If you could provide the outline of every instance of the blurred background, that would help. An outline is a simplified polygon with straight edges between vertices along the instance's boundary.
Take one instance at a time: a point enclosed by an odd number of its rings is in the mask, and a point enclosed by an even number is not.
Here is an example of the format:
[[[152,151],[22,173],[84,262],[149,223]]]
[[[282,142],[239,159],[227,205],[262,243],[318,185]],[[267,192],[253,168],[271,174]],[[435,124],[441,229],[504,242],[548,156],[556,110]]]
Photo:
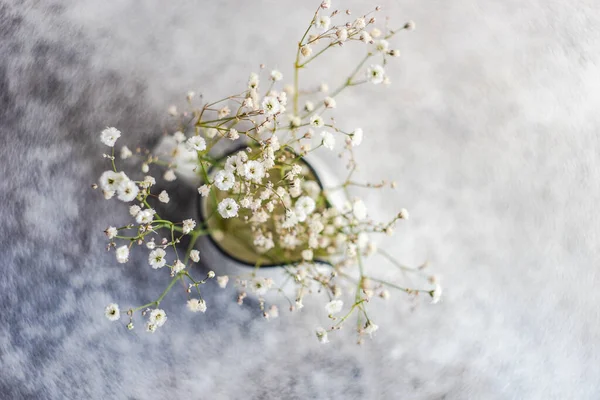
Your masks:
[[[98,132],[110,125],[122,130],[121,144],[153,146],[167,125],[167,106],[183,104],[190,89],[210,101],[244,89],[248,75],[263,63],[290,78],[296,45],[319,1],[141,1],[0,1],[0,201],[0,247],[3,258],[0,301],[0,399],[101,399],[191,398],[234,399],[596,399],[600,397],[600,336],[598,256],[600,173],[598,130],[600,126],[600,4],[592,0],[500,0],[430,0],[332,1],[332,9],[350,9],[355,17],[381,4],[377,18],[396,28],[413,19],[417,30],[399,33],[391,42],[402,54],[388,66],[392,86],[369,86],[340,95],[335,116],[347,126],[362,126],[366,136],[359,150],[360,178],[397,180],[397,190],[368,192],[367,201],[372,216],[385,219],[405,206],[412,219],[399,225],[396,236],[379,242],[408,266],[427,262],[441,277],[445,295],[437,306],[396,293],[372,313],[380,331],[358,347],[351,329],[339,332],[326,347],[315,340],[314,328],[325,323],[320,303],[306,302],[303,311],[266,322],[253,305],[237,306],[235,289],[207,285],[208,313],[190,316],[179,293],[173,293],[164,303],[170,321],[154,336],[107,322],[102,313],[106,303],[142,304],[164,290],[165,277],[148,270],[144,253],[123,266],[104,250],[106,225],[124,219],[127,213],[88,188],[105,168]],[[302,83],[315,86],[324,81],[335,87],[365,52],[361,45],[338,48],[306,72]],[[175,212],[193,213],[194,189],[179,188]],[[367,267],[385,273],[390,267],[373,258]]]

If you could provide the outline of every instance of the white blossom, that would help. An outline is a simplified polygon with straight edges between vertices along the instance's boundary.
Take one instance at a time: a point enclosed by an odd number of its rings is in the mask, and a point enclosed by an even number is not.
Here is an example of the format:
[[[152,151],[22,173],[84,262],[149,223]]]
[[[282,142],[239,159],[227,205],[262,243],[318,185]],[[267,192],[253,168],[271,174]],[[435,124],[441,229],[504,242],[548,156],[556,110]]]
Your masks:
[[[206,142],[204,138],[198,135],[189,138],[186,142],[187,148],[191,151],[204,151],[206,148]]]
[[[125,263],[128,261],[129,257],[129,250],[128,246],[124,245],[116,249],[116,256],[117,262],[121,263]]]
[[[200,258],[200,254],[198,250],[195,249],[190,251],[190,259],[194,262],[199,262]]]
[[[440,301],[442,293],[442,288],[440,284],[436,284],[431,296],[432,298],[431,302],[432,304],[436,304]]]
[[[168,193],[164,190],[159,194],[158,198],[160,202],[164,203],[168,203],[170,199]]]
[[[331,0],[323,0],[320,7],[324,9],[327,9],[331,7]]]
[[[164,267],[166,263],[166,258],[165,260],[166,252],[162,248],[158,248],[150,252],[149,256],[148,261],[150,265],[153,269],[158,269]]]
[[[346,28],[342,28],[336,31],[336,35],[338,38],[340,42],[344,42],[347,40],[348,36],[348,32]]]
[[[368,321],[364,329],[364,332],[370,335],[371,335],[376,331],[378,330],[378,325],[374,324],[370,321]]]
[[[409,218],[409,211],[404,208],[402,208],[398,214],[398,218],[406,220],[410,219]]]
[[[153,325],[157,327],[159,327],[163,326],[167,319],[167,317],[165,311],[161,309],[155,309],[151,311],[148,322]]]
[[[314,110],[314,103],[313,103],[310,101],[306,101],[304,107],[305,111],[310,112]]]
[[[177,274],[185,269],[185,264],[179,260],[176,260],[172,268],[172,272],[175,274]]]
[[[142,211],[141,211],[137,214],[136,218],[136,222],[139,224],[150,224],[152,221],[154,217],[155,211],[152,209],[147,209]]]
[[[141,211],[141,207],[137,205],[133,205],[129,207],[129,212],[132,217],[134,217]]]
[[[306,216],[312,214],[316,207],[316,204],[314,200],[310,197],[306,196],[302,196],[296,201],[295,208],[297,214],[303,214]]]
[[[319,128],[324,126],[324,121],[322,117],[318,115],[312,115],[310,119],[310,124],[311,126]]]
[[[244,174],[247,179],[258,183],[262,180],[265,174],[264,167],[261,163],[255,160],[249,160],[245,165],[245,169]]]
[[[351,135],[351,145],[354,147],[358,146],[362,143],[363,137],[363,130],[360,128],[356,128],[352,134]]]
[[[146,326],[146,331],[152,333],[154,333],[156,331],[157,327],[157,325],[155,324],[147,323]]]
[[[257,74],[255,73],[251,73],[248,82],[248,88],[251,89],[255,89],[258,87],[259,83],[259,78]]]
[[[355,218],[360,221],[366,219],[367,215],[367,210],[366,206],[363,201],[358,199],[353,202],[352,207],[352,212]]]
[[[331,301],[325,305],[325,310],[327,311],[328,315],[332,315],[337,313],[341,311],[343,306],[343,301],[341,300],[333,300]]]
[[[103,173],[100,177],[100,186],[103,190],[108,191],[116,191],[120,188],[121,183],[130,179],[122,172],[116,172],[108,170]]]
[[[323,328],[320,327],[316,329],[316,335],[320,343],[327,343],[329,342],[327,334],[327,331]]]
[[[262,107],[268,115],[273,115],[278,113],[281,109],[281,105],[277,97],[272,96],[268,96],[264,98],[262,103]]]
[[[118,305],[114,303],[110,303],[105,309],[105,316],[111,321],[116,321],[120,319],[120,310]]]
[[[121,136],[121,132],[115,128],[113,127],[108,127],[101,132],[101,138],[100,138],[102,143],[110,147],[114,147],[115,143],[120,136]]]
[[[128,180],[121,183],[118,190],[118,199],[124,202],[129,202],[134,200],[137,196],[139,192],[139,189],[136,183],[130,180]]]
[[[321,134],[322,139],[322,143],[324,147],[330,150],[333,150],[335,146],[335,138],[330,132],[324,131]]]
[[[382,66],[378,65],[372,65],[368,68],[367,73],[367,79],[374,84],[379,84],[383,82],[385,76],[385,72]]]
[[[302,259],[306,261],[311,261],[313,258],[313,251],[310,249],[306,249],[301,252]]]
[[[226,275],[222,275],[224,276],[218,276],[217,279],[217,284],[218,284],[220,288],[225,288],[229,280],[229,277]]]
[[[322,31],[325,31],[329,29],[331,21],[330,17],[325,15],[320,15],[315,23],[317,28]]]
[[[176,176],[174,170],[170,169],[164,173],[163,178],[167,181],[172,181],[176,180]]]
[[[210,192],[210,188],[208,185],[204,184],[198,188],[198,193],[203,197],[204,197],[208,196]]]
[[[186,137],[184,133],[180,131],[175,131],[177,132],[173,133],[173,137],[177,143],[181,143],[185,141],[186,139]]]
[[[219,203],[217,208],[220,215],[224,218],[230,218],[234,217],[238,215],[239,206],[234,199],[230,198],[226,198]]]
[[[355,27],[360,30],[361,29],[365,28],[366,25],[365,20],[363,17],[360,17],[356,19],[354,23]]]
[[[324,102],[325,107],[328,108],[336,108],[336,102],[334,98],[330,97],[325,97]]]
[[[375,49],[380,52],[387,52],[389,48],[389,44],[387,40],[383,39],[379,40],[378,39],[375,43]],[[371,35],[374,36],[376,35]]]
[[[281,72],[277,70],[272,70],[270,75],[272,80],[274,81],[278,81],[282,80],[283,76]]]
[[[192,219],[187,219],[183,221],[183,234],[188,234],[195,228],[196,224],[196,222]]]
[[[205,129],[205,134],[207,138],[211,139],[213,138],[217,135],[218,131],[216,128],[210,127],[212,128],[209,128]]]
[[[115,228],[117,227],[109,226],[105,231],[105,233],[108,239],[112,239],[117,236],[118,232],[119,231]]]
[[[217,188],[221,190],[226,191],[232,188],[235,182],[235,178],[232,172],[224,170],[219,170],[215,175],[214,179],[214,183]]]
[[[206,303],[203,299],[199,299],[193,298],[187,301],[187,308],[192,312],[200,312],[204,313],[205,312],[207,308]]]
[[[127,159],[133,155],[132,151],[126,146],[124,146],[121,148],[120,155],[121,159]]]

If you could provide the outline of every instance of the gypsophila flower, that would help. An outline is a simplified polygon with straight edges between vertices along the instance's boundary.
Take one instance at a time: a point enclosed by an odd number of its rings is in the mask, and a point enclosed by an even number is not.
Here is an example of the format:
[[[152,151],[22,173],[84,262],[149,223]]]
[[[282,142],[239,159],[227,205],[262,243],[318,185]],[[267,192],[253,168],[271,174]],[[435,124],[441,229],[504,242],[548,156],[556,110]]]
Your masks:
[[[174,274],[176,274],[184,270],[185,268],[185,264],[179,260],[176,260],[172,268],[173,275]]]
[[[200,312],[204,313],[205,312],[207,308],[206,303],[203,299],[199,299],[193,298],[187,301],[187,308],[192,312]]]
[[[364,329],[364,332],[367,334],[372,335],[374,332],[378,330],[378,325],[374,324],[370,321],[368,321]]]
[[[307,261],[311,261],[313,258],[313,251],[310,249],[306,249],[301,252],[301,257],[302,255],[303,260]]]
[[[155,249],[156,247],[156,245],[153,237],[151,240],[146,243],[146,247],[151,250]]]
[[[365,28],[366,25],[365,20],[363,17],[360,17],[356,19],[354,23],[355,27],[360,30],[361,29]]]
[[[238,214],[239,205],[231,198],[227,198],[223,200],[218,204],[218,211],[220,215],[224,218],[231,218],[237,216]]]
[[[232,172],[222,170],[217,172],[214,179],[214,183],[217,188],[221,190],[226,191],[233,187],[235,182],[235,178]]]
[[[195,249],[190,251],[190,259],[194,262],[198,263],[200,259],[200,255],[199,251]]]
[[[146,326],[146,331],[152,333],[156,332],[157,326],[158,325],[154,324],[147,323]]]
[[[333,150],[335,146],[335,138],[330,132],[324,131],[321,133],[322,141],[322,145],[326,148],[330,150]]]
[[[147,210],[140,211],[136,216],[136,222],[139,224],[150,224],[152,221],[154,217],[155,211],[152,209],[145,209]]]
[[[247,179],[259,183],[263,178],[265,174],[263,165],[259,161],[251,160],[246,163],[245,168],[244,174]]]
[[[227,137],[227,138],[233,141],[239,139],[239,133],[236,129],[232,128],[228,130]]]
[[[110,127],[105,129],[101,132],[101,142],[106,145],[110,147],[114,147],[115,143],[120,136],[121,136],[121,132],[115,128],[114,127]]]
[[[121,263],[125,263],[128,261],[129,257],[129,250],[128,246],[124,245],[116,249],[116,256],[117,262]]]
[[[367,215],[367,210],[366,206],[363,201],[358,199],[353,202],[352,207],[352,212],[355,218],[360,221],[366,219]]]
[[[320,15],[317,19],[315,23],[316,27],[321,31],[325,31],[329,28],[331,21],[330,17],[325,15]]]
[[[434,289],[431,293],[432,300],[431,301],[432,304],[436,304],[440,301],[442,293],[442,288],[440,284],[436,284]]]
[[[272,115],[276,114],[281,110],[281,106],[279,101],[276,97],[270,96],[268,96],[264,98],[262,103],[262,107],[268,115]]]
[[[211,279],[215,277],[215,272],[211,270],[211,271],[208,272],[207,277]]]
[[[128,179],[124,173],[120,172],[109,171],[105,171],[100,177],[100,186],[103,190],[108,191],[116,191],[120,188],[121,183]]]
[[[341,311],[343,307],[343,301],[341,300],[333,300],[331,301],[325,305],[325,310],[327,311],[328,315],[332,315],[337,313]]]
[[[198,193],[203,197],[205,197],[209,195],[210,191],[210,187],[205,184],[198,188]]]
[[[348,32],[346,28],[343,28],[336,31],[336,35],[338,38],[340,42],[344,42],[347,40],[348,36]]]
[[[363,130],[360,128],[356,128],[352,134],[350,135],[351,139],[351,145],[354,147],[358,146],[362,143],[363,137]]]
[[[105,233],[108,239],[112,239],[116,237],[118,233],[118,231],[115,227],[111,226],[105,230]]]
[[[372,41],[372,37],[371,36],[368,32],[364,31],[362,31],[359,37],[360,40],[365,43],[369,43]]]
[[[183,221],[183,234],[187,234],[191,232],[195,227],[196,226],[196,222],[192,219],[187,219]]]
[[[149,256],[148,261],[150,265],[153,269],[158,269],[164,267],[166,263],[166,258],[165,260],[166,252],[162,248],[158,248],[150,252]]]
[[[316,329],[316,335],[320,343],[327,343],[329,342],[327,332],[324,328],[323,328],[320,327]]]
[[[324,121],[322,117],[318,115],[312,115],[310,119],[310,125],[317,128],[325,126],[324,125]]]
[[[170,169],[168,170],[167,170],[163,176],[163,178],[167,181],[173,181],[177,179],[175,174],[174,170]]]
[[[272,70],[270,75],[272,80],[274,81],[278,81],[282,80],[283,76],[281,72],[277,70]]]
[[[118,190],[118,199],[124,202],[129,202],[135,199],[139,193],[139,189],[136,183],[130,180],[128,180],[121,183]]]
[[[120,154],[121,159],[126,159],[130,158],[133,154],[132,152],[127,146],[123,146],[121,149]]]
[[[111,321],[116,321],[120,319],[120,313],[119,306],[114,303],[110,303],[105,309],[105,316]]]
[[[323,0],[320,7],[324,9],[327,9],[331,7],[331,0]]]
[[[157,327],[159,327],[163,326],[167,319],[167,317],[165,311],[161,309],[155,309],[151,311],[148,322],[153,325]]]
[[[205,130],[205,134],[207,138],[211,139],[215,137],[217,135],[218,131],[216,128],[208,128],[206,129]]]
[[[310,112],[314,110],[314,104],[310,101],[306,101],[305,105],[304,106],[305,111]]]
[[[385,72],[382,66],[378,65],[372,65],[368,68],[367,73],[367,79],[374,84],[379,84],[383,82],[385,76]]]
[[[226,287],[229,280],[229,277],[226,275],[222,276],[218,276],[217,279],[217,283],[220,288],[224,288]]]
[[[331,97],[325,97],[324,102],[325,107],[328,108],[336,108],[336,100]]]
[[[377,40],[375,43],[375,49],[380,52],[387,52],[389,47],[389,44],[387,40],[381,39],[382,40]],[[372,36],[373,36],[375,37],[376,36],[372,34]]]
[[[308,45],[303,45],[300,49],[301,54],[305,57],[309,57],[312,53],[313,51],[311,46],[307,44]]]
[[[186,139],[186,137],[184,133],[180,131],[176,131],[178,132],[173,133],[173,137],[177,143],[181,143],[185,141]]]
[[[409,211],[404,208],[402,208],[398,214],[398,218],[406,220],[410,219],[409,218]]]
[[[296,214],[302,214],[305,216],[312,214],[316,207],[316,204],[314,200],[310,197],[306,196],[301,196],[297,201],[295,205],[295,208]]]
[[[204,138],[200,136],[192,136],[186,141],[186,145],[189,150],[194,151],[204,151],[206,148],[206,142]]]
[[[251,89],[255,89],[258,87],[259,83],[259,78],[257,74],[255,73],[251,73],[248,82],[248,88]]]
[[[160,202],[164,203],[168,203],[170,199],[168,193],[164,190],[159,194],[158,198]]]

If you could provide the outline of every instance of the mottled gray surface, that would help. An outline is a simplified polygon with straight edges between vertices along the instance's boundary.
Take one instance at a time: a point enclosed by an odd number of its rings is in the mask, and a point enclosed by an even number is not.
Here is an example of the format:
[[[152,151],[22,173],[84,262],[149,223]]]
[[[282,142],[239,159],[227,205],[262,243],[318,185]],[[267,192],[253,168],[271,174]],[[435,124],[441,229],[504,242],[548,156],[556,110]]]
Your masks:
[[[312,332],[323,312],[310,304],[300,313],[265,322],[253,308],[236,306],[233,291],[208,287],[209,312],[190,318],[178,293],[168,298],[169,322],[156,335],[127,331],[105,320],[101,312],[106,303],[141,304],[162,291],[166,277],[147,268],[143,254],[124,267],[104,251],[106,224],[124,218],[126,211],[100,199],[89,187],[103,169],[98,132],[108,124],[124,131],[123,143],[149,145],[165,125],[165,108],[191,89],[217,99],[243,86],[248,75],[261,61],[289,73],[293,47],[315,1],[50,1],[0,1],[0,201],[2,272],[0,283],[0,393],[2,399],[146,399],[150,398],[271,399],[596,399],[600,397],[600,336],[598,256],[600,174],[598,129],[600,125],[600,7],[596,0],[380,1],[394,21],[416,20],[417,30],[395,41],[404,55],[396,64],[391,88],[370,88],[360,96],[350,93],[340,98],[338,116],[365,129],[362,177],[398,177],[398,191],[368,197],[374,215],[385,216],[402,206],[411,210],[411,221],[398,230],[397,242],[387,241],[401,259],[414,264],[427,259],[444,278],[445,298],[436,306],[421,305],[415,311],[400,293],[373,315],[381,330],[361,348],[354,345],[349,330],[327,346],[317,344]],[[358,53],[340,51],[323,76],[346,74]],[[371,7],[367,2],[351,1],[355,14]]]

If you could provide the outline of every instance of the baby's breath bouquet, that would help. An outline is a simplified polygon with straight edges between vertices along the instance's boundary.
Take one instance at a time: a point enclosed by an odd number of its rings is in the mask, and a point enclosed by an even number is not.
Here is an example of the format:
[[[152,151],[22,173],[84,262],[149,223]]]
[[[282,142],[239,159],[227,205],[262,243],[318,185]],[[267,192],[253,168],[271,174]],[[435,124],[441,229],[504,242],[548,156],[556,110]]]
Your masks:
[[[304,296],[320,293],[330,322],[315,330],[320,342],[328,342],[328,333],[340,329],[351,316],[355,316],[359,339],[376,331],[378,327],[369,317],[368,309],[375,297],[387,299],[392,288],[414,296],[425,293],[436,303],[442,293],[436,278],[420,268],[404,267],[385,250],[377,248],[372,239],[377,234],[392,235],[395,223],[408,219],[408,212],[401,208],[389,221],[377,222],[370,220],[365,202],[351,194],[354,188],[394,188],[394,182],[360,183],[354,177],[356,167],[354,152],[363,140],[363,129],[346,127],[332,118],[338,95],[344,90],[362,85],[386,85],[391,83],[385,70],[390,58],[399,56],[399,51],[389,47],[389,40],[399,31],[413,29],[411,21],[396,30],[375,27],[377,8],[355,19],[350,12],[330,11],[330,1],[322,1],[297,46],[292,83],[284,85],[282,73],[276,70],[250,74],[246,88],[239,93],[213,102],[198,100],[193,92],[187,94],[188,110],[181,112],[174,107],[168,109],[178,126],[152,151],[139,148],[134,152],[122,146],[119,159],[138,158],[142,173],[132,179],[118,167],[114,147],[122,132],[113,127],[101,132],[101,141],[112,150],[106,155],[111,167],[101,175],[98,185],[106,199],[116,198],[129,205],[130,221],[107,228],[105,232],[118,263],[126,263],[133,250],[148,252],[148,266],[160,272],[168,269],[170,276],[165,289],[156,299],[127,310],[127,328],[133,329],[138,312],[145,321],[146,330],[153,333],[167,321],[166,312],[160,308],[161,302],[170,291],[183,286],[190,312],[206,312],[207,303],[202,295],[201,285],[214,278],[221,288],[233,283],[239,292],[238,304],[249,295],[256,297],[265,319],[278,316],[278,302],[285,302],[291,311],[302,309]],[[337,88],[331,91],[325,84],[314,90],[300,88],[300,73],[313,66],[327,51],[355,44],[363,46],[366,54]],[[180,221],[157,213],[158,204],[172,201],[150,173],[150,166],[166,181],[192,182],[199,192],[199,215]],[[225,257],[245,266],[245,272],[232,277],[219,270],[220,261],[205,275],[200,276],[193,266],[203,258],[203,247],[197,241],[204,236],[209,237]],[[421,285],[413,288],[378,278],[367,269],[367,257],[378,252],[393,265],[422,279]],[[309,160],[316,151],[335,152],[348,171],[336,184],[327,186]],[[114,321],[120,320],[120,307],[111,303],[105,310],[107,318]],[[225,156],[216,154],[223,144],[234,142],[237,149]],[[280,274],[277,280],[261,273],[276,268]],[[189,242],[185,251],[179,245],[184,238]]]

